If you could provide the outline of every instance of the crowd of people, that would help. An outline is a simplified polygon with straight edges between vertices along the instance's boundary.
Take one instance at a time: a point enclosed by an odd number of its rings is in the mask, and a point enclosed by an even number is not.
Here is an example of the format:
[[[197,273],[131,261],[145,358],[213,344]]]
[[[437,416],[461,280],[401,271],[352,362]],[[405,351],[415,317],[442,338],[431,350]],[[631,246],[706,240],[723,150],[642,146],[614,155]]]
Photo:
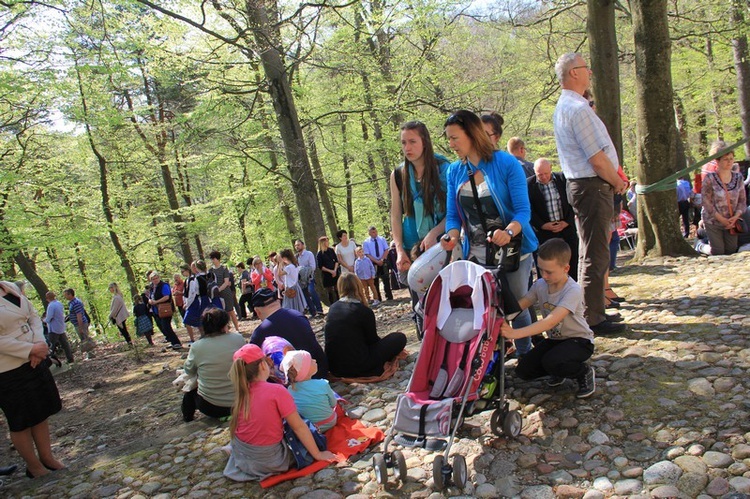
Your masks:
[[[132,315],[116,282],[108,286],[112,296],[109,317],[128,345],[134,343],[127,324],[131,314],[137,336],[154,345],[154,323],[172,349],[184,348],[173,326],[183,322],[191,346],[184,367],[185,376],[194,381],[182,398],[182,419],[192,421],[197,410],[208,417],[231,420],[232,445],[225,475],[236,480],[256,480],[288,469],[304,451],[313,459],[332,459],[332,455],[319,447],[316,434],[335,425],[337,398],[326,381],[328,377],[377,377],[406,346],[406,336],[398,331],[380,338],[373,308],[393,299],[393,290],[407,284],[411,263],[436,244],[480,265],[501,269],[503,282],[518,301],[520,314],[502,328],[502,336],[514,341],[518,362],[516,374],[524,380],[547,376],[549,386],[558,386],[567,378],[577,380],[579,399],[595,393],[595,372],[588,362],[594,350],[594,336],[623,332],[620,315],[605,312],[623,300],[609,288],[608,273],[614,266],[619,229],[634,220],[637,194],[624,174],[614,146],[589,91],[591,71],[581,54],[563,54],[554,66],[562,91],[552,120],[561,172],[554,172],[551,159],[528,160],[525,142],[516,136],[507,141],[507,152],[498,149],[504,120],[496,112],[480,116],[464,109],[451,114],[444,123],[444,133],[458,160],[453,162],[435,152],[428,128],[418,120],[403,124],[400,135],[403,163],[391,173],[391,244],[371,225],[361,246],[344,230],[337,231],[333,247],[327,235],[319,236],[316,254],[301,240],[264,258],[256,255],[227,268],[219,251],[180,267],[170,283],[156,271],[149,271],[143,292],[132,297]],[[27,476],[36,477],[64,467],[51,453],[47,418],[60,410],[60,398],[47,365],[58,347],[70,364],[76,360],[64,329],[67,319],[78,333],[82,352],[97,347],[89,335],[90,318],[73,288],[63,291],[69,313],[50,291],[43,323],[17,286],[0,281],[0,405],[9,423],[14,445],[27,464]],[[691,210],[702,250],[715,255],[736,252],[747,235],[747,181],[735,170],[734,155],[730,151],[708,165],[692,185],[684,178],[676,186],[683,233],[688,238]],[[241,321],[259,319],[248,344],[239,332]],[[316,338],[310,321],[325,319],[323,346]],[[418,329],[420,295],[409,289]],[[326,314],[317,288],[316,275],[329,305]],[[546,331],[548,338],[535,344],[530,339]],[[712,146],[712,154],[727,148],[719,141]],[[536,319],[535,304],[543,317]]]

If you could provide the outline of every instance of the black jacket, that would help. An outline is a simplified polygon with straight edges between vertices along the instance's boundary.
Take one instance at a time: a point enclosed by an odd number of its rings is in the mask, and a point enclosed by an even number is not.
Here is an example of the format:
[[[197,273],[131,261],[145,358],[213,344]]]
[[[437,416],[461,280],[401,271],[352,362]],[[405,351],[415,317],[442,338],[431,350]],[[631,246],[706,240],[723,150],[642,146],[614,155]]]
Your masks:
[[[561,199],[563,219],[569,225],[566,229],[560,233],[556,234],[542,229],[542,225],[551,221],[547,208],[546,201],[535,176],[531,177],[527,180],[530,204],[531,206],[531,223],[541,243],[553,237],[564,237],[571,232],[575,232],[575,219],[573,210],[567,198],[566,180],[563,174],[558,172],[553,172],[551,181],[557,188]]]

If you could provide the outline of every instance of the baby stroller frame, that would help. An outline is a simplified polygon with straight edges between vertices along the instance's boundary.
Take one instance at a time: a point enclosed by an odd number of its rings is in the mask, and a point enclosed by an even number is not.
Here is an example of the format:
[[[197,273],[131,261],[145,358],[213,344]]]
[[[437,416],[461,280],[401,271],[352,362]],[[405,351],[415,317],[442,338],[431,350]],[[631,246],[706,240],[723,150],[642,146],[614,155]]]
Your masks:
[[[467,481],[467,469],[464,455],[455,455],[449,465],[449,455],[458,430],[462,426],[464,417],[486,410],[494,410],[490,423],[493,433],[514,438],[520,434],[522,419],[518,411],[511,411],[505,396],[505,345],[500,347],[492,372],[488,373],[488,364],[493,356],[503,320],[502,302],[496,275],[488,269],[468,261],[458,261],[441,270],[425,296],[425,335],[409,384],[408,392],[398,396],[396,416],[386,435],[383,452],[374,455],[373,463],[378,483],[385,484],[388,479],[387,468],[396,468],[396,477],[403,481],[407,471],[404,456],[400,450],[389,452],[388,447],[393,440],[402,445],[422,447],[441,452],[433,462],[433,477],[435,486],[439,491],[451,482],[462,489]],[[480,399],[480,387],[486,389],[485,379],[493,375],[497,381],[488,393]],[[428,437],[448,437],[447,441]],[[467,361],[470,368],[465,372]],[[440,366],[434,361],[439,358]]]

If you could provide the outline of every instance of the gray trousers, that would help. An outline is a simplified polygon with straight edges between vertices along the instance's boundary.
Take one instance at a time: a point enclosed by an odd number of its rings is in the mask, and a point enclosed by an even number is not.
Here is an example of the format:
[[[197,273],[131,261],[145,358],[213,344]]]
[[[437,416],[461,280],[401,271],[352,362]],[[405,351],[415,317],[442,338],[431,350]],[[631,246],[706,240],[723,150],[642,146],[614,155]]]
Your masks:
[[[705,223],[705,227],[711,249],[711,255],[729,255],[737,252],[738,246],[738,236],[729,234],[729,231],[720,225],[717,225]]]
[[[74,362],[74,358],[71,347],[67,338],[66,332],[61,334],[51,333],[49,334],[50,346],[50,352],[54,353],[55,350],[58,344],[61,346],[65,354],[67,362]]]
[[[568,199],[576,216],[576,224],[579,240],[579,249],[578,282],[584,290],[585,315],[589,325],[596,325],[606,320],[605,310],[604,281],[610,262],[609,237],[614,209],[613,204],[614,191],[611,185],[599,177],[580,179],[569,179],[567,183]]]

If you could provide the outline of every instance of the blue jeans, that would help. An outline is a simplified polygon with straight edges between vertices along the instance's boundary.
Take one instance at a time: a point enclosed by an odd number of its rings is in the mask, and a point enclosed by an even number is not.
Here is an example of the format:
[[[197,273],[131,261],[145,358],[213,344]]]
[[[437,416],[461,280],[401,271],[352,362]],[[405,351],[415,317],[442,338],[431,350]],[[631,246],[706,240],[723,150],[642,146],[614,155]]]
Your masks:
[[[524,297],[528,291],[529,278],[533,262],[533,258],[530,253],[526,258],[521,260],[518,270],[507,275],[510,290],[518,300]],[[531,324],[531,318],[528,308],[522,312],[511,322],[514,329],[522,328]],[[531,338],[527,337],[514,340],[514,343],[518,356],[526,355],[531,349]]]
[[[323,310],[320,298],[315,288],[315,283],[314,279],[311,279],[308,285],[308,293],[310,297],[310,300],[308,300],[308,307],[311,313],[313,312],[312,308],[318,313],[323,313]]]

